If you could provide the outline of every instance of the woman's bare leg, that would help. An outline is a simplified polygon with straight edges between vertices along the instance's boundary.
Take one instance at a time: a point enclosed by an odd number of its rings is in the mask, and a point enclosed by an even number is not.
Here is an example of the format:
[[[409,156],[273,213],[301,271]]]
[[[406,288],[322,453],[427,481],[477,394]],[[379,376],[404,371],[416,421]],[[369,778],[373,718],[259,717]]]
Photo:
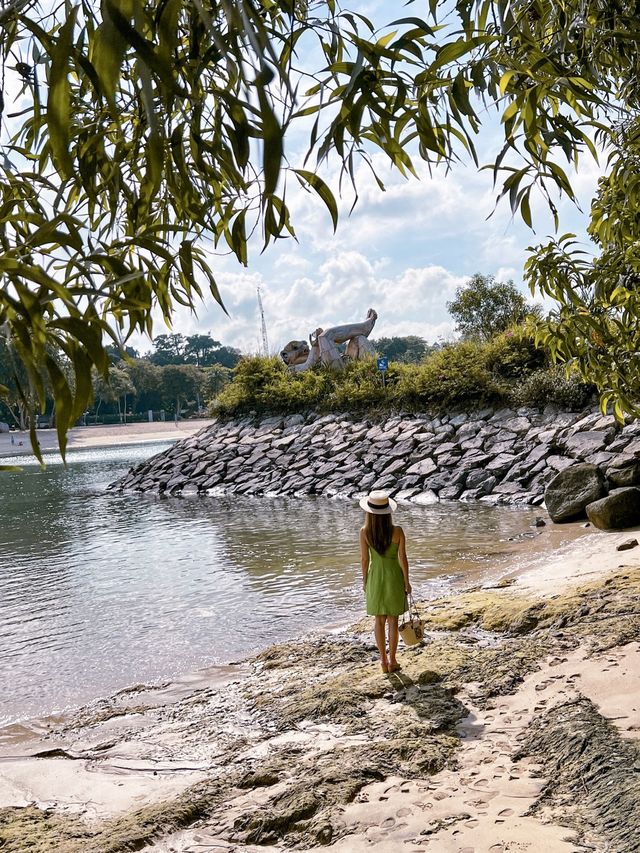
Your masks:
[[[386,651],[386,647],[385,626],[387,617],[383,615],[375,615],[375,625],[374,629],[376,644],[380,654],[380,661],[384,672],[388,666],[388,661]]]
[[[392,668],[397,667],[396,655],[399,637],[398,628],[398,616],[387,616],[388,623],[389,645],[389,667]]]

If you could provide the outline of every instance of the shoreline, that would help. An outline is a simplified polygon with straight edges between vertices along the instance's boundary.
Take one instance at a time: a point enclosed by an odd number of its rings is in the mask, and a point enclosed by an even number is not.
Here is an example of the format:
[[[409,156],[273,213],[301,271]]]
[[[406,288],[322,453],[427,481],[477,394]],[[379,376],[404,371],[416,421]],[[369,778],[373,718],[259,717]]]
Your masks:
[[[0,747],[0,828],[6,851],[19,851],[18,833],[34,832],[34,851],[124,851],[135,839],[157,853],[198,850],[279,851],[293,843],[349,853],[366,849],[382,853],[410,842],[412,850],[442,853],[464,850],[538,850],[543,842],[550,853],[584,850],[635,849],[604,846],[622,842],[601,816],[598,784],[589,778],[569,803],[561,788],[579,755],[566,754],[563,767],[553,768],[554,754],[589,722],[594,747],[616,740],[619,755],[633,755],[640,732],[637,692],[640,687],[637,640],[640,623],[635,602],[640,586],[640,553],[615,551],[617,544],[638,534],[586,532],[579,540],[515,572],[515,578],[475,588],[421,604],[430,640],[424,648],[401,649],[402,672],[392,677],[379,674],[368,619],[338,631],[275,645],[205,684],[189,676],[158,688],[133,687],[72,713],[68,719],[56,721],[11,759],[7,746]],[[607,776],[609,790],[619,794],[616,778]],[[574,712],[580,713],[574,729],[566,730]]]
[[[68,433],[67,452],[82,450],[124,446],[165,441],[177,441],[191,436],[203,428],[214,424],[213,419],[195,419],[177,422],[169,421],[145,422],[129,424],[75,426]],[[33,456],[28,431],[15,431],[8,433],[0,433],[0,458],[19,456]],[[59,452],[56,428],[37,429],[37,435],[43,455]],[[10,444],[13,437],[14,444]]]
[[[478,586],[487,589],[497,588],[528,572],[535,573],[541,560],[570,551],[585,537],[603,535],[597,531],[587,531],[580,522],[563,525],[549,525],[500,541],[502,546],[498,555],[483,555],[486,564],[480,564],[476,558],[467,557],[450,567],[448,573],[421,582],[422,604],[463,593]],[[104,692],[70,701],[66,706],[44,709],[34,715],[22,714],[11,720],[0,722],[0,758],[5,743],[18,743],[30,739],[33,732],[43,731],[48,721],[62,723],[83,708],[102,702],[143,685],[147,694],[171,692],[174,686],[179,694],[183,683],[204,687],[217,684],[220,674],[230,667],[243,666],[246,661],[265,652],[274,645],[298,640],[294,633],[257,647],[249,655],[231,650],[224,659],[189,670],[160,676],[153,680],[147,680],[143,674],[135,675],[129,683],[105,687]],[[362,619],[362,613],[354,610],[335,620],[312,625],[309,629],[309,636],[339,636],[348,632],[351,627]],[[526,508],[506,506],[508,512],[520,512]],[[550,537],[551,541],[540,541],[541,536]],[[16,735],[8,734],[15,729]],[[495,564],[488,566],[493,559]]]

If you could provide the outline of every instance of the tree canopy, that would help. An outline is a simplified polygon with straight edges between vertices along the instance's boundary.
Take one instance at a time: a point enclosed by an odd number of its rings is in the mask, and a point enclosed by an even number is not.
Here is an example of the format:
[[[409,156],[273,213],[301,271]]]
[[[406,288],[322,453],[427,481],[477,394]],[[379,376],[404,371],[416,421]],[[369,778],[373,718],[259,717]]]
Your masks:
[[[457,288],[454,300],[446,304],[452,317],[456,322],[456,330],[464,337],[470,339],[488,340],[513,325],[522,323],[527,315],[535,309],[528,306],[525,298],[511,280],[504,282],[496,281],[494,276],[476,273],[462,286]]]
[[[501,119],[503,140],[491,162],[499,194],[531,225],[531,193],[539,189],[555,212],[555,191],[575,197],[567,170],[585,152],[615,142],[619,126],[637,111],[640,21],[636,2],[587,0],[466,0],[405,5],[400,18],[381,26],[328,0],[212,0],[206,5],[190,0],[68,0],[51,10],[31,0],[10,0],[0,12],[3,58],[22,87],[19,114],[3,116],[16,129],[0,160],[0,328],[42,406],[48,381],[56,396],[60,445],[64,453],[66,430],[84,409],[91,394],[91,366],[108,371],[107,342],[122,343],[135,331],[151,334],[154,309],[169,322],[177,304],[194,308],[207,290],[222,302],[207,245],[224,246],[246,265],[250,234],[260,232],[264,245],[295,232],[286,202],[292,181],[318,194],[336,225],[338,204],[318,172],[324,161],[338,162],[343,176],[354,183],[357,163],[378,149],[405,175],[414,174],[416,159],[444,168],[464,157],[478,163],[474,139],[492,109]],[[602,265],[577,260],[565,243],[540,249],[529,268],[530,282],[540,285],[544,259],[559,253],[567,261],[551,285],[572,323],[582,311],[596,337],[634,306],[620,291],[610,290],[613,311],[588,301],[576,306],[572,296],[610,266],[609,241],[633,278],[638,267],[625,256],[639,229],[634,216],[627,217],[628,234],[611,237],[606,211],[619,190],[635,199],[635,184],[620,163],[636,143],[632,124],[623,151],[610,168],[611,192],[603,188],[592,217],[592,234],[604,249]],[[615,374],[607,393],[624,408],[634,400],[621,392],[629,376],[606,346],[598,357],[601,384]],[[556,352],[591,369],[591,332],[578,352],[559,345]],[[293,133],[306,135],[305,155],[294,163],[285,143]],[[70,369],[63,370],[51,350],[61,354]],[[631,345],[633,336],[624,332],[619,346]]]
[[[429,345],[422,337],[414,335],[402,336],[382,337],[371,341],[379,355],[385,356],[391,360],[403,363],[418,363],[423,360],[426,355],[436,348],[437,345]]]

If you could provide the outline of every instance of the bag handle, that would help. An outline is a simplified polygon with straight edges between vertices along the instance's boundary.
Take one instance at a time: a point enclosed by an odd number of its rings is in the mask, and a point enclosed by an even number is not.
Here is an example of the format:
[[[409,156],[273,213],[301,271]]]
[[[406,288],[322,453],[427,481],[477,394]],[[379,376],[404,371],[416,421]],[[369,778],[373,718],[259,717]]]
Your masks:
[[[410,620],[412,612],[415,616],[419,618],[419,614],[415,605],[413,598],[412,593],[407,593],[409,594],[405,594],[405,611],[408,615]]]

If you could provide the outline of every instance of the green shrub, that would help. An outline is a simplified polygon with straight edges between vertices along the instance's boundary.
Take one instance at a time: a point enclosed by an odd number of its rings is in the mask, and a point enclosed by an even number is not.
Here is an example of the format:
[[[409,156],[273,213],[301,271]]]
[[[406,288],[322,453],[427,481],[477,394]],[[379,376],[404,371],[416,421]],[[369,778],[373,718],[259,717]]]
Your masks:
[[[566,375],[565,370],[559,366],[537,371],[524,378],[518,385],[511,389],[510,396],[510,403],[515,406],[530,406],[543,408],[547,403],[553,403],[564,409],[578,411],[584,408],[591,402],[596,390],[594,385],[584,383],[577,374]]]
[[[543,349],[536,346],[533,334],[523,327],[516,326],[497,335],[487,342],[483,348],[488,370],[497,378],[510,380],[523,378],[542,368],[546,365],[546,355]]]
[[[429,356],[422,364],[417,367],[413,376],[405,375],[401,384],[406,390],[403,396],[429,409],[440,410],[497,402],[502,397],[502,390],[489,371],[486,364],[485,347],[481,344],[469,341],[464,341],[446,346]]]
[[[441,412],[487,405],[543,406],[550,401],[566,408],[580,409],[589,402],[594,389],[575,377],[567,378],[560,368],[544,368],[545,354],[535,346],[532,336],[521,327],[496,335],[487,343],[464,341],[447,345],[431,353],[419,364],[390,363],[385,388],[374,359],[347,363],[344,371],[336,372],[319,366],[301,373],[291,373],[279,358],[246,357],[235,368],[233,381],[223,388],[211,407],[212,413],[227,416],[241,415],[251,411],[261,414],[286,414],[309,411],[373,413],[394,410]]]

